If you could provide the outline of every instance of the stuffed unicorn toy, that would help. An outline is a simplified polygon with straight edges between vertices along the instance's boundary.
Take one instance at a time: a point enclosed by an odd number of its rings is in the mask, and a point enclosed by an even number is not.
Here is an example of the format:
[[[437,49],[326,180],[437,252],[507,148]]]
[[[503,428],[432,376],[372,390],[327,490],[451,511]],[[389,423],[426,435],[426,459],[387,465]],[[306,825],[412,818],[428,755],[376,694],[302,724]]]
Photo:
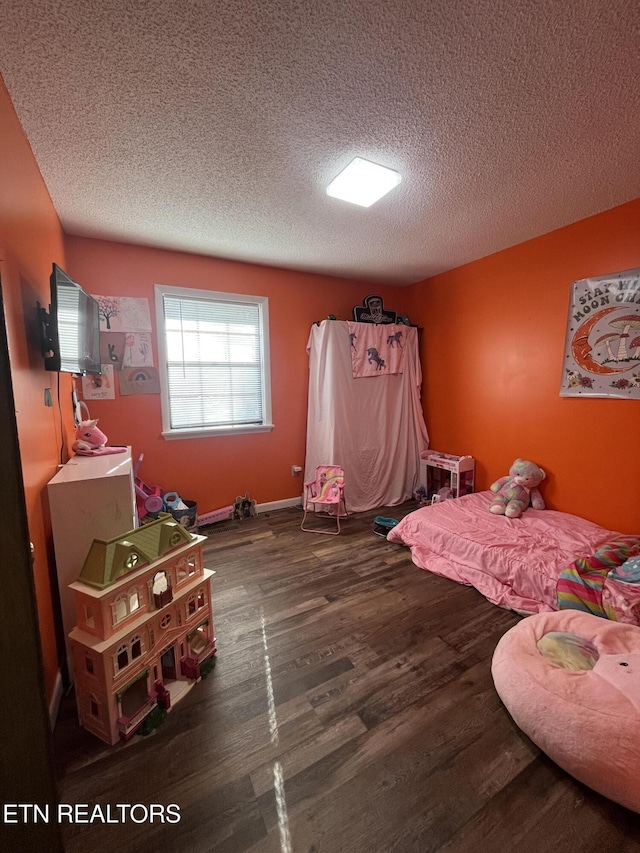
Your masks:
[[[81,421],[76,428],[76,441],[72,444],[72,449],[77,455],[90,456],[94,456],[121,453],[126,451],[126,447],[106,447],[107,437],[97,426],[97,419]]]

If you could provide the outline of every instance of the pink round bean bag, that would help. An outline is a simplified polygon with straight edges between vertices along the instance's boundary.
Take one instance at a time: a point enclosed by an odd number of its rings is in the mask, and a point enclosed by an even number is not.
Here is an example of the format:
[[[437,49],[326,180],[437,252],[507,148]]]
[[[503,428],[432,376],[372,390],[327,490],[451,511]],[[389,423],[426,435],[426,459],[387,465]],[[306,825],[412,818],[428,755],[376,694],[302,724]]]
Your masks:
[[[497,644],[492,663],[492,674],[497,692],[516,723],[549,757],[570,774],[594,790],[632,810],[640,813],[640,628],[633,625],[614,622],[575,610],[536,614],[524,619],[506,633]],[[551,632],[566,632],[586,641],[585,647],[595,647],[593,668],[576,670],[561,667],[540,651],[537,644],[544,637],[543,648],[554,639],[544,636]]]

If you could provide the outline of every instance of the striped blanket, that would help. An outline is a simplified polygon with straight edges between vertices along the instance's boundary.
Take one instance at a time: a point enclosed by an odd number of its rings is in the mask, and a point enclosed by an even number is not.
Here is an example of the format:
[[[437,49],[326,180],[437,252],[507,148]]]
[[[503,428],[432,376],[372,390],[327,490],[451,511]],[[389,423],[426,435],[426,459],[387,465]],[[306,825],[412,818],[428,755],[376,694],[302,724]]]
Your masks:
[[[590,613],[603,618],[609,618],[603,604],[603,591],[606,578],[610,571],[620,566],[632,557],[640,554],[640,537],[631,535],[623,536],[607,543],[590,556],[576,559],[568,568],[562,571],[558,579],[556,590],[558,609],[574,609]]]

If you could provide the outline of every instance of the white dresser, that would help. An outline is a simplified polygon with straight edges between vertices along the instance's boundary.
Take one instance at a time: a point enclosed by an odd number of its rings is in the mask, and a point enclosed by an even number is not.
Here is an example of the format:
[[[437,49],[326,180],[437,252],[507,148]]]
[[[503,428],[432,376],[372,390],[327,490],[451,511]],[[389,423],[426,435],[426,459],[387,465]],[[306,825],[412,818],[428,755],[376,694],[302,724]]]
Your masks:
[[[60,603],[70,676],[73,677],[68,633],[76,626],[74,596],[67,586],[77,579],[93,539],[111,539],[136,527],[137,522],[131,450],[129,446],[124,453],[93,457],[85,456],[73,456],[50,481],[47,487],[52,527]]]

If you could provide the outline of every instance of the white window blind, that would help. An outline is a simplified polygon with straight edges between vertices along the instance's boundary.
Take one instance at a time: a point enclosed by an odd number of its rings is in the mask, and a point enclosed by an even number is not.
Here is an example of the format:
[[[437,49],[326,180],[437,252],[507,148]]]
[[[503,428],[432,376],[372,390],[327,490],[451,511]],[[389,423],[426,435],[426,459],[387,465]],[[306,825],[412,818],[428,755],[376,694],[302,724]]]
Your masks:
[[[210,293],[206,291],[182,291],[178,288],[157,287],[161,292],[162,323],[164,328],[165,390],[165,431],[238,431],[270,426],[265,337],[265,299]]]
[[[80,295],[77,287],[65,286],[59,286],[57,292],[58,302],[57,317],[61,368],[66,371],[77,371],[81,361],[81,356],[89,354],[80,352],[81,339],[86,337],[86,331],[78,328],[81,321],[80,302]]]

